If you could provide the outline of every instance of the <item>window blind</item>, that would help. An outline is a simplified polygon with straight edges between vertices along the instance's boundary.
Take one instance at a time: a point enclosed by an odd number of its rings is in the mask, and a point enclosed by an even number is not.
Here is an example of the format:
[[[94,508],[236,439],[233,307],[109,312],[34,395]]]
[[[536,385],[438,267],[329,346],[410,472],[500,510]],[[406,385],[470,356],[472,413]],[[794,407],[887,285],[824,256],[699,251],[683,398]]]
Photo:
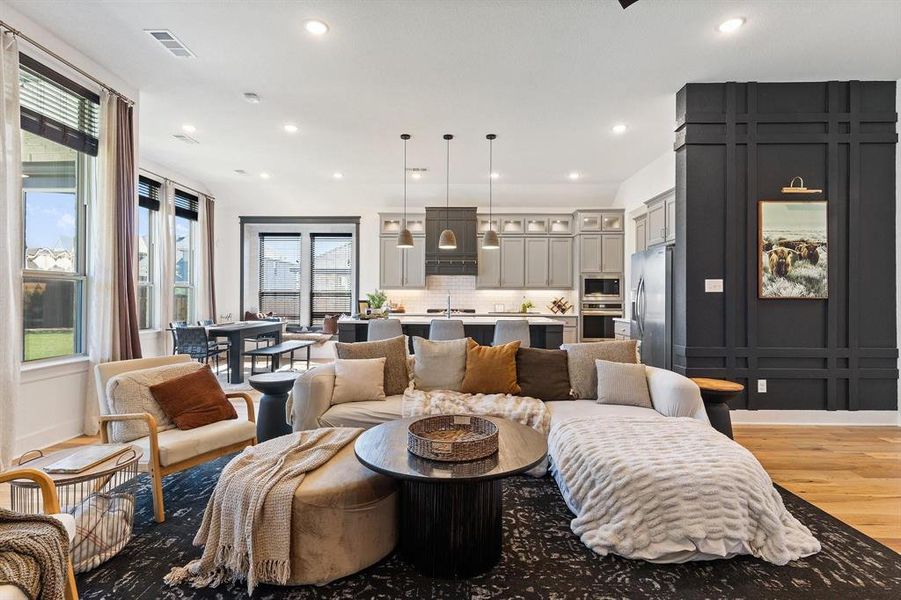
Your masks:
[[[311,319],[313,324],[321,324],[326,315],[348,314],[352,312],[351,307],[353,286],[352,277],[353,235],[327,234],[311,234],[312,253],[311,268]]]
[[[271,312],[275,315],[297,323],[300,319],[301,305],[301,233],[261,233],[259,237],[260,245],[259,272],[259,310],[265,314]]]
[[[143,176],[139,176],[138,187],[138,198],[139,206],[158,211],[160,208],[161,183]]]
[[[182,190],[176,188],[174,194],[175,215],[191,220],[198,221],[199,212],[199,197]]]
[[[24,54],[20,54],[20,73],[19,77],[20,91],[21,127],[25,130],[78,151],[94,156],[98,155],[99,119],[99,96],[94,92],[67,78]]]

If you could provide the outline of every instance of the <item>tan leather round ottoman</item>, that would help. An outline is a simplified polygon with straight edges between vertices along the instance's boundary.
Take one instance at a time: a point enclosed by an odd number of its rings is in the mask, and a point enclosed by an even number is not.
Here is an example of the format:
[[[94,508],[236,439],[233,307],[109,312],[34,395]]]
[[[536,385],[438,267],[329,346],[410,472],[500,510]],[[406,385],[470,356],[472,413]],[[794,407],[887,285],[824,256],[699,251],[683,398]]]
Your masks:
[[[329,462],[307,475],[295,493],[292,506],[291,543],[291,573],[288,585],[324,584],[359,571],[377,562],[392,552],[397,542],[399,499],[397,481],[369,470],[360,463],[354,453],[354,445],[352,441],[339,451]]]

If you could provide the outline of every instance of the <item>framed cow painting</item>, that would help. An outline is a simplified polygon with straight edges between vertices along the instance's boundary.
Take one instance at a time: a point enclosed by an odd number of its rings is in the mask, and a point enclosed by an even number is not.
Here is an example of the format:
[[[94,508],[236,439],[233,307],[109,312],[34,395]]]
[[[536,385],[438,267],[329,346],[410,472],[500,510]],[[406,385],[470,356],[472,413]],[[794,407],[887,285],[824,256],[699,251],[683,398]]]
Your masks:
[[[763,299],[828,299],[828,276],[827,201],[815,201],[760,200],[758,217],[760,262],[759,275],[759,297]]]

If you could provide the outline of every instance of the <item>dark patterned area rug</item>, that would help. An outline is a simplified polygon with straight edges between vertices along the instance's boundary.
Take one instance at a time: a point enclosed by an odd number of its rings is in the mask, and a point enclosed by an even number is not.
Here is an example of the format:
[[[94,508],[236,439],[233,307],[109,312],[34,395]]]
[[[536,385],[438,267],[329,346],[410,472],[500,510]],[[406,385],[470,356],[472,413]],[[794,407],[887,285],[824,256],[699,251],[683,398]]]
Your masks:
[[[823,552],[780,568],[750,557],[675,565],[661,565],[597,555],[584,546],[569,528],[571,516],[552,478],[538,480],[523,476],[505,481],[504,550],[501,562],[490,572],[472,579],[459,581],[435,580],[420,576],[395,555],[362,572],[326,586],[287,587],[261,586],[252,597],[262,599],[445,599],[449,600],[520,599],[737,599],[901,599],[901,556],[781,488],[787,507],[822,542]],[[118,556],[77,580],[82,599],[248,599],[243,585],[196,590],[187,586],[170,588],[161,581],[172,565],[181,566],[201,554],[191,543],[209,496],[227,458],[166,478],[167,522],[160,524],[153,523],[148,477],[141,477],[134,538]]]

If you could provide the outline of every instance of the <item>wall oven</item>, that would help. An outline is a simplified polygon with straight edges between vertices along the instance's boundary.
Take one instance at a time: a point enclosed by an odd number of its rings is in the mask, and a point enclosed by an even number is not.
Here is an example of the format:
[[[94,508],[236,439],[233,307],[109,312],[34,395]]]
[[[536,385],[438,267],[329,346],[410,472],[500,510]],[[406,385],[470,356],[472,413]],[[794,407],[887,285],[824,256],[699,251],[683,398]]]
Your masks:
[[[580,319],[581,341],[586,342],[607,340],[615,338],[615,326],[614,319],[623,317],[622,303],[588,302],[582,301]]]
[[[603,302],[622,302],[621,283],[621,274],[583,274],[581,286],[581,295],[582,301]]]

